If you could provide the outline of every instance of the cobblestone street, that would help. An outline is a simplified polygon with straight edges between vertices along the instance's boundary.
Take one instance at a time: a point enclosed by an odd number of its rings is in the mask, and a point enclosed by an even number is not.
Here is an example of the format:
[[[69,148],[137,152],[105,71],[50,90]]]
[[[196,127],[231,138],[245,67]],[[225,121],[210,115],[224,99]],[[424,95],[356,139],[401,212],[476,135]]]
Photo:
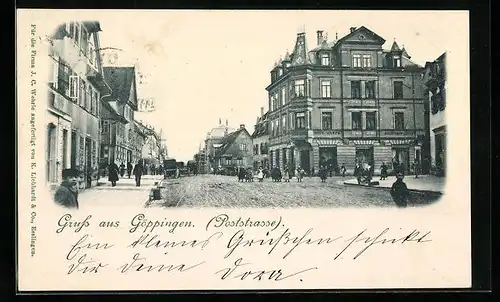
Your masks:
[[[288,207],[395,207],[388,190],[343,185],[343,181],[349,178],[335,177],[328,178],[326,183],[321,183],[320,178],[304,178],[300,184],[294,178],[288,183],[281,182],[276,183],[269,179],[265,179],[262,183],[257,181],[251,182],[238,182],[236,177],[213,175],[200,175],[176,179],[170,179],[162,182],[162,199],[151,202],[150,206],[173,207]],[[409,206],[418,206],[431,203],[438,199],[440,195],[428,193],[412,193],[409,202]],[[144,198],[148,198],[145,193]]]

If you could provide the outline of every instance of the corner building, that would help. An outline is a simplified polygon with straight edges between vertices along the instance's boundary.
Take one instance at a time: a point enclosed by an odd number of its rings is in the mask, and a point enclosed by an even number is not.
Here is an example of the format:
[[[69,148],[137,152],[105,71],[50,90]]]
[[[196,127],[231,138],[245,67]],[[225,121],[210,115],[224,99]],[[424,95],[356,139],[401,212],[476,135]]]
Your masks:
[[[309,51],[307,46],[305,33],[298,33],[293,53],[285,55],[284,59],[277,62],[271,72],[271,83],[266,89],[269,94],[269,145],[271,165],[283,168],[287,165],[293,168],[300,165],[307,173],[316,174],[322,164],[335,171],[344,163],[348,173],[353,173],[356,162],[363,164],[374,164],[376,174],[384,161],[393,170],[393,163],[398,162],[408,171],[414,158],[421,158],[421,148],[425,133],[425,114],[421,75],[423,68],[411,61],[407,51],[394,41],[390,50],[383,50],[385,40],[364,26],[359,28],[351,28],[350,33],[343,37],[330,42],[325,39],[322,31],[317,31],[316,47]]]

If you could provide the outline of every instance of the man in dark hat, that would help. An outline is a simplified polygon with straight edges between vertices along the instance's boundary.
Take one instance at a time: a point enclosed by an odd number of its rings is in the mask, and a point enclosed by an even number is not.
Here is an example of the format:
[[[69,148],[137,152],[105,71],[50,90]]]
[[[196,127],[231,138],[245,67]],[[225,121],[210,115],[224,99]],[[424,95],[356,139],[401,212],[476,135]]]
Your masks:
[[[78,190],[77,188],[80,175],[79,171],[75,169],[63,169],[62,174],[63,180],[60,186],[56,191],[54,197],[54,201],[58,204],[64,207],[69,208],[74,208],[79,209],[78,198]]]
[[[391,188],[390,193],[394,201],[398,207],[407,207],[407,201],[409,193],[408,189],[406,185],[403,181],[404,176],[403,173],[399,172],[396,175],[396,180],[393,184]]]

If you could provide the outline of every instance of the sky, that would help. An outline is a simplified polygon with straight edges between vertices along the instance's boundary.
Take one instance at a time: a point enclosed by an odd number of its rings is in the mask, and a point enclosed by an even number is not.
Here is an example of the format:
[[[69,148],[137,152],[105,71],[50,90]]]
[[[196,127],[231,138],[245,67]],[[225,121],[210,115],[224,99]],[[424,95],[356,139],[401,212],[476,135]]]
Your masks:
[[[346,35],[351,27],[365,26],[384,38],[386,42],[383,48],[390,48],[395,38],[400,47],[404,46],[414,62],[421,65],[433,60],[446,51],[453,33],[448,26],[454,22],[454,13],[446,12],[372,11],[188,11],[120,11],[108,12],[99,19],[101,26],[100,40],[101,48],[112,47],[120,49],[117,66],[135,66],[140,73],[146,76],[146,83],[138,86],[138,98],[154,98],[157,111],[148,113],[136,113],[136,118],[162,130],[170,156],[185,161],[192,159],[209,130],[217,126],[220,117],[224,124],[226,117],[230,126],[236,128],[243,123],[251,134],[261,106],[267,111],[267,93],[265,88],[270,82],[270,71],[276,61],[288,51],[293,51],[297,33],[305,28],[308,49],[316,46],[316,30],[323,30],[328,34],[329,40]],[[103,64],[110,65],[105,56]]]

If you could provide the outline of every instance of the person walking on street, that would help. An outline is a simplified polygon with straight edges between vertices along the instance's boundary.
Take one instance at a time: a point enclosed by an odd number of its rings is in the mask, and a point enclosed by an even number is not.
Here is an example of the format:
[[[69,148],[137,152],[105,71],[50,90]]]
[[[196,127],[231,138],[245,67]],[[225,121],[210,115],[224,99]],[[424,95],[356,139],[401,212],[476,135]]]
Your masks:
[[[129,180],[131,177],[131,175],[133,168],[132,164],[129,162],[127,162],[127,173]]]
[[[144,168],[140,160],[135,166],[133,170],[133,173],[135,177],[136,185],[138,187],[140,187],[141,182],[141,178],[144,171]]]
[[[396,180],[393,184],[391,188],[390,193],[394,201],[398,207],[407,207],[407,201],[409,193],[408,189],[406,185],[403,181],[404,176],[403,173],[399,172],[396,175]]]
[[[415,176],[415,178],[418,178],[420,169],[420,164],[417,158],[415,158],[413,163],[413,167]]]
[[[125,166],[123,162],[122,161],[119,167],[120,169],[120,175],[122,179],[125,173]]]
[[[302,178],[303,174],[302,173],[302,169],[299,167],[297,167],[295,173],[297,178],[297,182],[302,182]]]
[[[345,177],[346,171],[345,163],[344,165],[343,163],[340,169],[340,171],[342,175],[342,177]]]
[[[388,168],[384,161],[380,167],[381,171],[380,180],[385,180],[387,178],[387,174]]]
[[[113,163],[110,164],[108,170],[109,168],[109,174],[108,179],[111,183],[113,188],[114,187],[116,186],[116,183],[119,179],[119,168],[117,164],[113,162]]]
[[[262,167],[259,167],[258,174],[257,172],[257,177],[259,182],[263,182],[264,174]]]
[[[327,171],[325,166],[321,166],[319,171],[319,175],[321,180],[321,182],[325,182],[327,177]]]
[[[287,167],[285,167],[283,174],[283,181],[285,182],[289,182],[290,176],[289,172],[289,168]]]
[[[61,184],[58,188],[55,193],[54,198],[55,203],[66,208],[79,209],[78,196],[78,189],[79,171],[75,169],[64,169],[62,172],[62,176],[63,180]]]

